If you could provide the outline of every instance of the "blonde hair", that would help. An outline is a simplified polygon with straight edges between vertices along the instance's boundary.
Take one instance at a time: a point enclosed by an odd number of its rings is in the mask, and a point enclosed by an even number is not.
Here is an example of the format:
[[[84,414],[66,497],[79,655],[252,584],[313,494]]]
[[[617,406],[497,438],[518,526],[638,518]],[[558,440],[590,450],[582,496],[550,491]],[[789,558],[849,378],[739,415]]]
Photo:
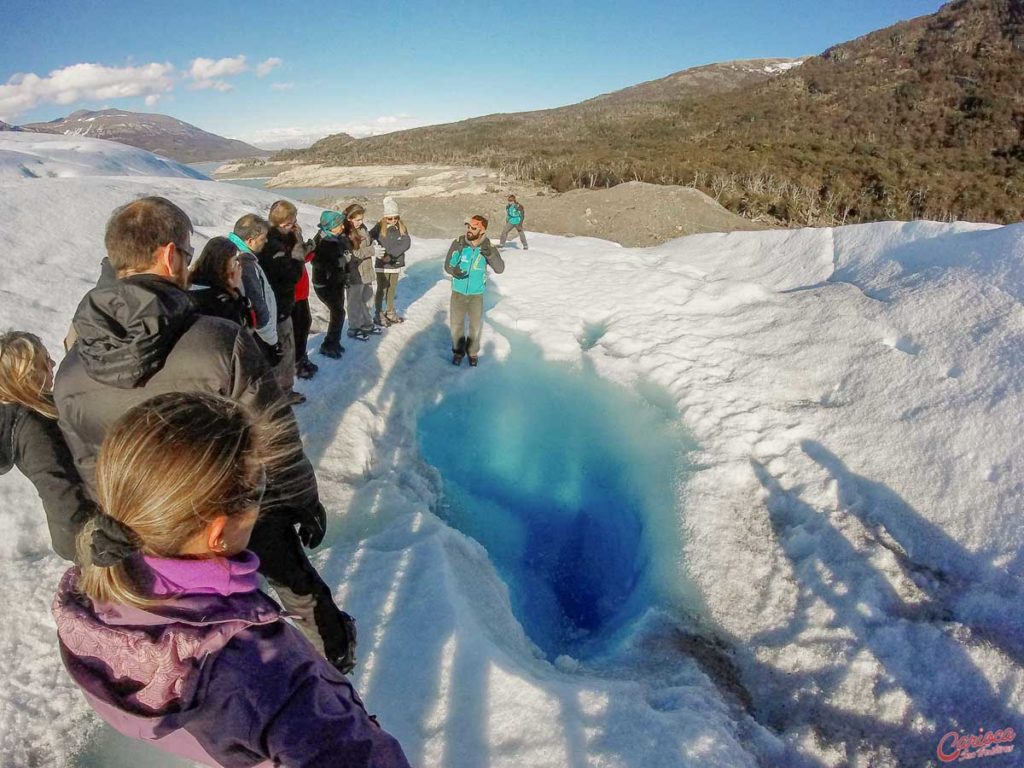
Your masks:
[[[39,337],[31,333],[19,331],[10,331],[0,336],[0,402],[19,404],[34,411],[47,418],[57,419],[57,412],[50,392],[46,390],[47,367],[49,359],[48,351]]]
[[[283,429],[269,416],[253,417],[243,405],[220,396],[194,392],[159,395],[130,410],[109,430],[100,451],[96,467],[96,491],[101,510],[131,532],[140,554],[161,557],[176,557],[216,516],[241,514],[258,503],[267,468],[279,465],[293,449],[282,447]],[[95,519],[85,526],[78,540],[79,560],[82,564],[77,590],[97,601],[146,607],[162,602],[149,596],[138,558],[127,558],[105,568],[93,562],[92,542],[98,523]]]
[[[378,224],[379,229],[382,237],[387,231],[388,227],[393,226],[398,226],[400,234],[404,236],[408,234],[408,231],[404,222],[399,215],[397,216],[398,220],[395,224],[390,224],[386,221],[388,217],[382,217]]]
[[[278,200],[271,205],[268,217],[270,224],[276,228],[293,217],[297,216],[297,207],[288,200]]]

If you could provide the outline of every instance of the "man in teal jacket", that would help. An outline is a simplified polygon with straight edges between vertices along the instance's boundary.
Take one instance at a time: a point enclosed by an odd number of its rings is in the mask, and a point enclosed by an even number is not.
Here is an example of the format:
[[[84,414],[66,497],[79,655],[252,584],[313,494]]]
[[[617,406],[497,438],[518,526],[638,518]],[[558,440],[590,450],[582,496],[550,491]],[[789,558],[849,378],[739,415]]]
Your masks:
[[[501,235],[499,243],[499,247],[504,247],[509,234],[514,228],[517,232],[524,251],[528,249],[524,228],[525,214],[523,206],[517,202],[515,195],[509,194],[506,209],[506,223]]]
[[[483,299],[488,265],[498,274],[504,271],[505,265],[499,253],[486,236],[487,218],[476,214],[466,224],[466,234],[453,241],[445,260],[445,272],[452,277],[452,289],[450,309],[450,327],[452,339],[453,365],[459,366],[463,357],[468,353],[470,366],[477,366],[483,315]],[[469,321],[469,336],[465,335],[464,327],[467,316]]]

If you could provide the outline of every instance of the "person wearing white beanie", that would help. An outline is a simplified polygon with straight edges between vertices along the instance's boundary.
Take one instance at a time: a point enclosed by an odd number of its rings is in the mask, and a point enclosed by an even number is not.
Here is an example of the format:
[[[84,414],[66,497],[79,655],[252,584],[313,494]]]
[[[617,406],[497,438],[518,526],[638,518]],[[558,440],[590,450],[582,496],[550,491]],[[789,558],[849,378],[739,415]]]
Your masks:
[[[377,286],[375,294],[374,323],[388,325],[404,322],[404,318],[398,315],[394,307],[396,288],[405,265],[405,255],[411,244],[411,239],[405,226],[401,219],[397,202],[391,196],[383,199],[384,217],[370,230],[370,238],[382,246],[383,252],[376,260]],[[386,311],[382,314],[386,297]]]

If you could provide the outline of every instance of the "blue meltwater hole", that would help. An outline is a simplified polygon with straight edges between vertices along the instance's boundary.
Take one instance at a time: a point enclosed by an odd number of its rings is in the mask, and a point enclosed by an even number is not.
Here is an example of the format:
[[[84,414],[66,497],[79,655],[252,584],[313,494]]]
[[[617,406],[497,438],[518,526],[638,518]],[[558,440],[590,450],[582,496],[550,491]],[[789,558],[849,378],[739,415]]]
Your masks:
[[[509,588],[513,610],[529,636],[551,658],[564,653],[582,659],[603,651],[649,606],[678,607],[691,602],[682,562],[680,487],[689,470],[685,455],[694,446],[681,429],[678,415],[664,391],[642,385],[630,393],[603,380],[587,368],[544,362],[535,346],[518,334],[512,336],[512,354],[505,363],[482,357],[480,368],[462,371],[440,401],[420,415],[418,430],[423,455],[443,476],[444,491],[439,514],[454,527],[482,543]]]

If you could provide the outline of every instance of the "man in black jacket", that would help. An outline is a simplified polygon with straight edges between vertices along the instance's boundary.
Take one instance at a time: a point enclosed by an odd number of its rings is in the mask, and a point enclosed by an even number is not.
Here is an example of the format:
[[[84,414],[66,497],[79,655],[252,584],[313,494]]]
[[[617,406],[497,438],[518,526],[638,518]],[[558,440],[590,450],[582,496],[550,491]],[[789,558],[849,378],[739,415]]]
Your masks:
[[[326,515],[320,500],[312,467],[302,450],[297,426],[289,408],[281,405],[282,393],[249,331],[225,319],[199,315],[186,289],[192,227],[186,213],[165,198],[146,197],[116,209],[107,225],[105,243],[114,276],[107,274],[82,300],[72,322],[77,339],[63,360],[56,377],[54,394],[59,414],[59,422],[84,482],[92,490],[95,480],[95,461],[107,429],[128,409],[160,393],[202,390],[227,396],[257,411],[274,410],[294,437],[298,459],[284,471],[269,478],[267,494],[249,546],[260,557],[262,573],[272,582],[286,610],[304,617],[298,627],[343,672],[354,663],[354,622],[334,605],[330,591],[310,563],[301,546],[317,547],[325,534]]]

